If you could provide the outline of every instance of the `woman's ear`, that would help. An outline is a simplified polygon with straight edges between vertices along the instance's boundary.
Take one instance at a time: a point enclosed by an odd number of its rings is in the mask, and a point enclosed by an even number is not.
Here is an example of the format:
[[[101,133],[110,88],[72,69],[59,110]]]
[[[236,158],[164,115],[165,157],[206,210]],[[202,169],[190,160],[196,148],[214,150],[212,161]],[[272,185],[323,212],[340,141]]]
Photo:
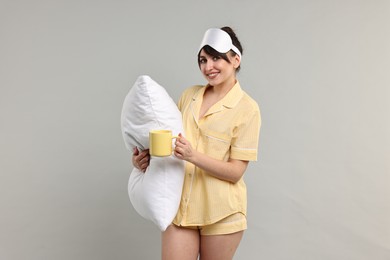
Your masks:
[[[235,69],[236,69],[240,66],[241,60],[240,56],[236,54],[233,59],[233,64]]]

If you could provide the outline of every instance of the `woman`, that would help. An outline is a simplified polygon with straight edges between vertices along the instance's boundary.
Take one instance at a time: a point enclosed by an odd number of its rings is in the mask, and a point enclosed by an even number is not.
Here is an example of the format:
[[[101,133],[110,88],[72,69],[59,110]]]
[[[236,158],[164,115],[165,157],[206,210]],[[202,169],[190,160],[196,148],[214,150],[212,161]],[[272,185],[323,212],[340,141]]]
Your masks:
[[[244,231],[247,227],[246,220],[246,186],[242,178],[249,162],[257,159],[257,149],[261,118],[257,103],[242,90],[235,76],[241,65],[242,46],[231,27],[224,27],[220,29],[213,28],[206,31],[198,53],[198,62],[200,70],[208,83],[206,86],[194,86],[184,91],[178,103],[179,108],[183,117],[183,127],[187,136],[181,136],[175,142],[174,155],[178,158],[186,161],[185,168],[185,178],[180,206],[177,214],[172,224],[162,234],[162,259],[187,259],[196,260],[199,255],[202,260],[232,259],[241,240]],[[133,165],[144,171],[149,163],[149,155],[147,150],[142,152],[135,150],[133,157]]]

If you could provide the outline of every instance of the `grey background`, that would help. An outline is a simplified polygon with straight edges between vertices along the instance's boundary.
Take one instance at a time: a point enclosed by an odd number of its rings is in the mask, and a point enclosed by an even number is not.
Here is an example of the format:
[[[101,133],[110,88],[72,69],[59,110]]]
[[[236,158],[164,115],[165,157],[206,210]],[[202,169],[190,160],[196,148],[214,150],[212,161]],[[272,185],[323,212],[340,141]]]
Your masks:
[[[377,0],[299,1],[268,0],[216,1],[70,1],[58,0],[51,1],[1,0],[0,8],[0,259],[14,260],[18,259],[160,259],[160,233],[151,223],[141,218],[131,206],[127,193],[127,181],[131,170],[130,153],[125,149],[120,130],[120,114],[124,98],[138,75],[147,74],[164,86],[175,100],[187,86],[205,83],[196,64],[196,52],[203,33],[209,27],[229,25],[235,29],[245,48],[239,79],[243,88],[257,100],[261,107],[263,123],[261,134],[259,161],[251,164],[245,176],[249,198],[249,226],[235,259],[300,260],[345,260],[390,259],[390,92],[390,2]]]

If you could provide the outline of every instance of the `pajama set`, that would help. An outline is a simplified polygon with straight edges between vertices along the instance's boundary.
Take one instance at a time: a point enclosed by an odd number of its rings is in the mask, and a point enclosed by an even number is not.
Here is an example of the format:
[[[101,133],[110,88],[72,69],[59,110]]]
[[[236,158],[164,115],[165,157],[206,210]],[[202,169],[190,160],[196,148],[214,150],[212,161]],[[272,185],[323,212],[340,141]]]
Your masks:
[[[178,107],[182,114],[185,136],[189,141],[194,149],[211,157],[219,160],[228,161],[228,158],[247,161],[257,161],[258,144],[261,121],[260,111],[257,103],[241,89],[238,80],[233,88],[219,101],[210,108],[203,117],[199,119],[199,113],[203,99],[203,94],[208,86],[194,86],[184,91],[178,103]],[[216,178],[191,163],[185,161],[185,176],[181,200],[178,212],[173,222],[176,225],[191,228],[197,228],[201,230],[201,234],[210,235],[232,233],[246,229],[247,195],[246,186],[242,177],[236,184]]]

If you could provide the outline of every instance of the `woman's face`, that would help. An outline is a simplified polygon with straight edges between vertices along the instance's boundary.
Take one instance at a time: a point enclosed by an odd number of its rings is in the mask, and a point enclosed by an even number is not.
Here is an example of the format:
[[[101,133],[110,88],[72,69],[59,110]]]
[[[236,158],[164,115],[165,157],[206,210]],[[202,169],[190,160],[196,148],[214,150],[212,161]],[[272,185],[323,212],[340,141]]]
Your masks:
[[[211,86],[222,86],[226,84],[235,84],[236,80],[236,70],[240,63],[240,59],[238,55],[231,57],[230,54],[226,54],[231,62],[230,63],[223,59],[224,58],[212,56],[208,54],[203,50],[200,51],[199,59],[200,69],[203,75]]]

